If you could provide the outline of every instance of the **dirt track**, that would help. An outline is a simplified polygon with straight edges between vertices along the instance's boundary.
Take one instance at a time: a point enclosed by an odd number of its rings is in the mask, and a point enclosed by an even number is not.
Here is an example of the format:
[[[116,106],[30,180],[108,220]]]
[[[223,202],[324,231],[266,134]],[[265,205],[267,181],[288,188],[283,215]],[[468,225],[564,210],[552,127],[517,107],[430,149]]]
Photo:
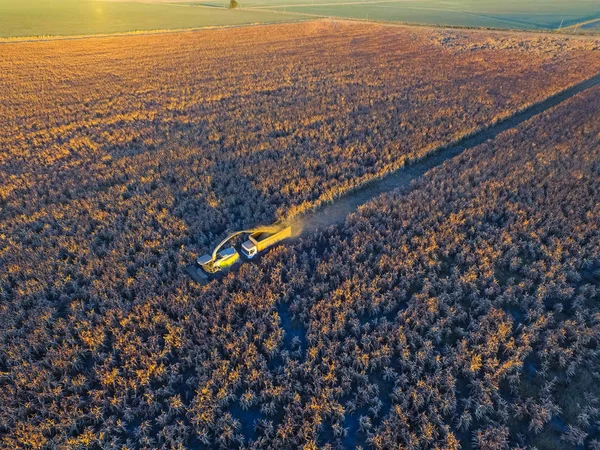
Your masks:
[[[359,206],[384,193],[400,188],[407,188],[412,181],[423,175],[429,170],[460,154],[467,149],[472,148],[494,138],[499,134],[517,126],[533,117],[542,113],[554,107],[585,90],[600,84],[600,73],[551,97],[477,132],[470,136],[458,142],[442,148],[405,167],[367,184],[336,199],[331,203],[325,205],[299,218],[303,225],[301,235],[305,235],[330,226],[343,223],[348,215],[356,210]]]
[[[590,88],[600,84],[600,73],[582,82],[572,86],[544,100],[518,112],[509,117],[478,131],[470,136],[442,148],[394,172],[388,174],[379,179],[366,184],[337,198],[332,202],[319,207],[312,212],[294,218],[289,221],[293,228],[301,224],[301,230],[297,228],[292,231],[296,238],[308,235],[322,229],[343,223],[349,215],[363,205],[381,194],[395,190],[409,187],[412,181],[424,175],[427,171],[440,165],[470,148],[474,147],[494,138],[503,132],[516,127],[528,120],[558,105],[576,95]],[[204,284],[210,280],[196,266],[192,265],[186,267],[186,272],[197,282]],[[258,262],[261,258],[257,258],[252,263]]]

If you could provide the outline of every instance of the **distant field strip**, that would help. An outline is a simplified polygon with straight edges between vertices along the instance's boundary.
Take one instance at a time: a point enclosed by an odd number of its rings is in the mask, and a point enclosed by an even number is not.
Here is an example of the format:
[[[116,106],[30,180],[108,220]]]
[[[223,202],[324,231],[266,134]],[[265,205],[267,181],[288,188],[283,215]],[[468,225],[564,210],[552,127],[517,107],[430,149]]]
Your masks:
[[[508,0],[501,3],[491,0],[476,2],[465,0],[450,2],[435,0],[418,1],[414,0],[369,0],[365,1],[329,0],[311,2],[304,0],[288,0],[280,4],[271,0],[255,2],[244,2],[240,5],[247,10],[282,10],[288,13],[294,12],[315,15],[391,21],[437,25],[523,29],[554,29],[565,28],[585,23],[592,23],[600,18],[600,3],[588,1],[574,2],[563,0],[527,3],[513,0]]]
[[[271,9],[278,9],[300,7],[310,7],[333,6],[356,5],[364,5],[383,4],[398,3],[398,0],[373,0],[375,1],[336,2],[316,3],[294,4],[288,4],[268,6],[268,8]],[[250,6],[244,9],[265,9],[267,6],[265,5],[258,5],[256,6]]]
[[[230,10],[224,5],[213,6],[194,3],[152,2],[137,2],[74,0],[61,0],[56,2],[40,0],[0,0],[0,38],[40,36],[64,36],[106,34],[140,31],[212,27],[219,26],[236,26],[261,23],[283,22],[298,18],[298,14],[286,14],[281,11],[266,11]]]
[[[574,2],[566,0],[555,0],[527,3],[515,0],[507,0],[500,3],[494,0],[458,0],[451,2],[439,0],[368,0],[364,1],[348,0],[287,0],[239,1],[239,7],[234,10],[228,9],[229,1],[163,0],[121,1],[116,0],[0,0],[0,38],[43,36],[63,36],[108,34],[155,30],[191,29],[222,26],[238,26],[260,23],[285,22],[301,18],[322,17],[332,17],[446,26],[543,30],[564,28],[570,31],[595,30],[594,24],[600,17],[600,2],[585,0]]]

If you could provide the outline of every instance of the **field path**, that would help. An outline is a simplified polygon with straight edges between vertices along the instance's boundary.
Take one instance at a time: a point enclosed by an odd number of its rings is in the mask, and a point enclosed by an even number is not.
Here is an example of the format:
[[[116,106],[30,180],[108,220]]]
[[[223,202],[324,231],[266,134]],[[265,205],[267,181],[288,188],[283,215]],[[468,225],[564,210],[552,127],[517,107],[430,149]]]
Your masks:
[[[569,31],[571,30],[575,31],[580,28],[583,27],[600,22],[600,18],[595,18],[593,19],[574,24],[570,26],[562,28],[561,30],[565,30]]]
[[[516,127],[526,121],[556,106],[583,91],[600,84],[600,74],[570,87],[526,109],[522,110],[459,141],[429,154],[398,170],[390,173],[377,180],[368,183],[318,208],[314,211],[299,217],[302,223],[302,235],[313,233],[319,229],[343,223],[348,215],[356,210],[362,205],[382,194],[396,189],[408,187],[412,181],[422,176],[429,170],[438,166],[466,150],[477,146],[495,137],[503,132]]]
[[[409,187],[412,181],[424,175],[425,173],[467,150],[494,138],[503,132],[516,127],[530,119],[560,104],[581,92],[600,84],[600,73],[548,98],[478,131],[473,134],[447,146],[441,148],[393,172],[387,174],[378,179],[367,183],[335,199],[331,202],[318,207],[313,211],[290,219],[288,223],[292,225],[295,239],[327,228],[331,226],[342,224],[350,214],[354,212],[361,206],[382,194],[396,190]],[[201,270],[193,265],[185,267],[188,274],[197,282],[205,284],[208,280]],[[258,256],[252,263],[260,261]]]

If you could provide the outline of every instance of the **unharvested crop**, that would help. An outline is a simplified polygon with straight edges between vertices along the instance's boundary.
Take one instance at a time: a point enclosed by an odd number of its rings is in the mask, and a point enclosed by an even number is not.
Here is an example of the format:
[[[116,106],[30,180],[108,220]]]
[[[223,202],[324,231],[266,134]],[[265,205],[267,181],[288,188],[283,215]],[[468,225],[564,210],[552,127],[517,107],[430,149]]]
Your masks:
[[[459,169],[438,182],[436,190],[401,207],[403,231],[412,225],[414,238],[405,250],[400,231],[386,241],[389,214],[380,203],[350,221],[347,229],[271,255],[262,266],[242,267],[238,276],[203,290],[189,281],[182,268],[229,231],[265,223],[300,212],[428,152],[597,72],[600,59],[596,41],[518,35],[440,31],[324,22],[195,33],[1,45],[0,60],[0,437],[5,448],[198,447],[201,442],[229,448],[245,436],[265,445],[334,441],[355,421],[363,431],[358,439],[396,439],[390,430],[406,428],[400,412],[414,407],[431,443],[451,437],[454,414],[468,410],[457,439],[487,442],[512,433],[511,424],[453,401],[470,388],[497,407],[488,385],[516,375],[527,346],[518,340],[506,347],[502,339],[514,332],[501,304],[473,303],[481,329],[462,344],[469,306],[433,299],[423,290],[429,271],[442,267],[438,253],[453,258],[450,230],[426,230],[426,206],[433,220],[445,217],[438,196],[450,189]],[[572,363],[579,353],[586,359],[595,318],[569,316],[565,338],[553,322],[527,315],[527,327],[517,337],[554,340],[568,350],[555,345],[548,364]],[[571,151],[586,148],[597,131],[597,101],[579,102],[536,128],[530,141],[559,152],[553,142],[570,130],[560,125],[572,116]],[[481,216],[462,217],[459,210],[447,220],[474,226],[459,243],[481,242],[457,261],[467,298],[474,297],[479,271],[467,257],[481,257],[486,265],[486,227],[478,234]],[[517,268],[529,250],[527,245],[499,264],[498,275],[515,292],[536,295]],[[381,319],[387,305],[409,302],[424,324],[408,322],[402,331],[377,328]],[[565,162],[579,160],[581,185],[593,192],[588,176],[598,158],[591,152],[566,156]],[[563,314],[571,314],[566,300],[571,292],[556,271],[557,284],[543,288],[561,300]],[[418,368],[379,373],[398,351]],[[414,396],[414,406],[407,406],[389,395],[397,380]],[[361,222],[380,214],[381,237],[361,231]],[[363,253],[346,253],[348,235],[366,239]],[[548,240],[554,256],[575,243]],[[455,282],[450,258],[444,265],[449,290]],[[382,254],[388,253],[364,271],[360,261]],[[471,359],[450,366],[458,348]],[[568,439],[575,440],[582,425],[572,421]],[[590,206],[582,203],[573,217],[585,218]],[[511,240],[529,238],[525,225]],[[485,289],[495,294],[485,265]],[[581,328],[582,340],[573,351],[571,342]],[[339,340],[349,329],[357,341]],[[509,154],[533,152],[526,144]],[[532,411],[537,411],[539,392],[534,390]],[[491,159],[485,146],[479,164]],[[431,396],[419,397],[421,390],[431,386]],[[265,419],[254,430],[251,418]],[[365,325],[376,334],[362,337]],[[508,213],[525,218],[517,207]],[[487,333],[497,323],[504,328]]]
[[[554,448],[558,449],[597,448],[600,441],[598,424],[599,410],[600,272],[600,89],[596,88],[494,140],[469,151],[426,175],[410,191],[383,196],[350,217],[345,225],[268,255],[261,265],[243,266],[237,274],[204,289],[201,302],[177,310],[180,318],[193,309],[196,316],[182,333],[198,329],[193,321],[210,314],[212,327],[206,335],[213,357],[202,381],[203,396],[195,398],[186,416],[205,431],[209,444],[237,445],[250,435],[256,448],[324,447],[456,449]],[[181,353],[191,354],[193,346],[186,346]]]

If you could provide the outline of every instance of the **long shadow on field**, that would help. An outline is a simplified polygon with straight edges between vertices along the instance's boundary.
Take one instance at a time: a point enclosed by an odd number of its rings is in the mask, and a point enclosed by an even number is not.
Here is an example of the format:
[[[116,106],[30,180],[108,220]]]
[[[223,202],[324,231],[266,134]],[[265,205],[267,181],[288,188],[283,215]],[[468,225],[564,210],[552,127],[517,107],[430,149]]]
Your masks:
[[[329,226],[343,223],[348,215],[367,202],[384,193],[400,188],[408,187],[412,181],[421,176],[431,169],[458,155],[467,149],[475,147],[489,140],[493,139],[501,133],[515,127],[532,118],[554,107],[589,88],[600,85],[600,74],[598,74],[522,111],[517,113],[467,137],[456,143],[441,148],[435,153],[427,155],[413,163],[372,182],[366,184],[305,215],[300,218],[303,226],[302,234],[309,234]]]
[[[475,147],[524,122],[560,104],[581,92],[600,84],[600,73],[559,93],[495,123],[457,142],[452,143],[376,180],[367,183],[319,207],[312,211],[291,220],[292,227],[301,222],[301,230],[294,230],[295,236],[307,235],[330,226],[344,223],[347,216],[358,208],[381,194],[401,188],[407,188],[411,182],[437,166],[471,148]],[[222,163],[216,161],[215,174],[210,174],[218,192],[224,193],[227,204],[220,207],[222,217],[213,221],[208,229],[203,221],[203,213],[207,212],[206,199],[194,198],[185,193],[180,193],[181,204],[176,208],[182,213],[181,217],[190,230],[209,230],[208,234],[193,240],[192,245],[207,248],[227,231],[261,223],[266,223],[275,217],[274,207],[252,184],[230,160]],[[198,275],[195,267],[191,266],[185,268],[195,281],[205,284],[206,280]],[[233,192],[227,191],[232,183],[237,187]],[[252,208],[247,210],[250,199]],[[224,163],[227,167],[218,167]]]

